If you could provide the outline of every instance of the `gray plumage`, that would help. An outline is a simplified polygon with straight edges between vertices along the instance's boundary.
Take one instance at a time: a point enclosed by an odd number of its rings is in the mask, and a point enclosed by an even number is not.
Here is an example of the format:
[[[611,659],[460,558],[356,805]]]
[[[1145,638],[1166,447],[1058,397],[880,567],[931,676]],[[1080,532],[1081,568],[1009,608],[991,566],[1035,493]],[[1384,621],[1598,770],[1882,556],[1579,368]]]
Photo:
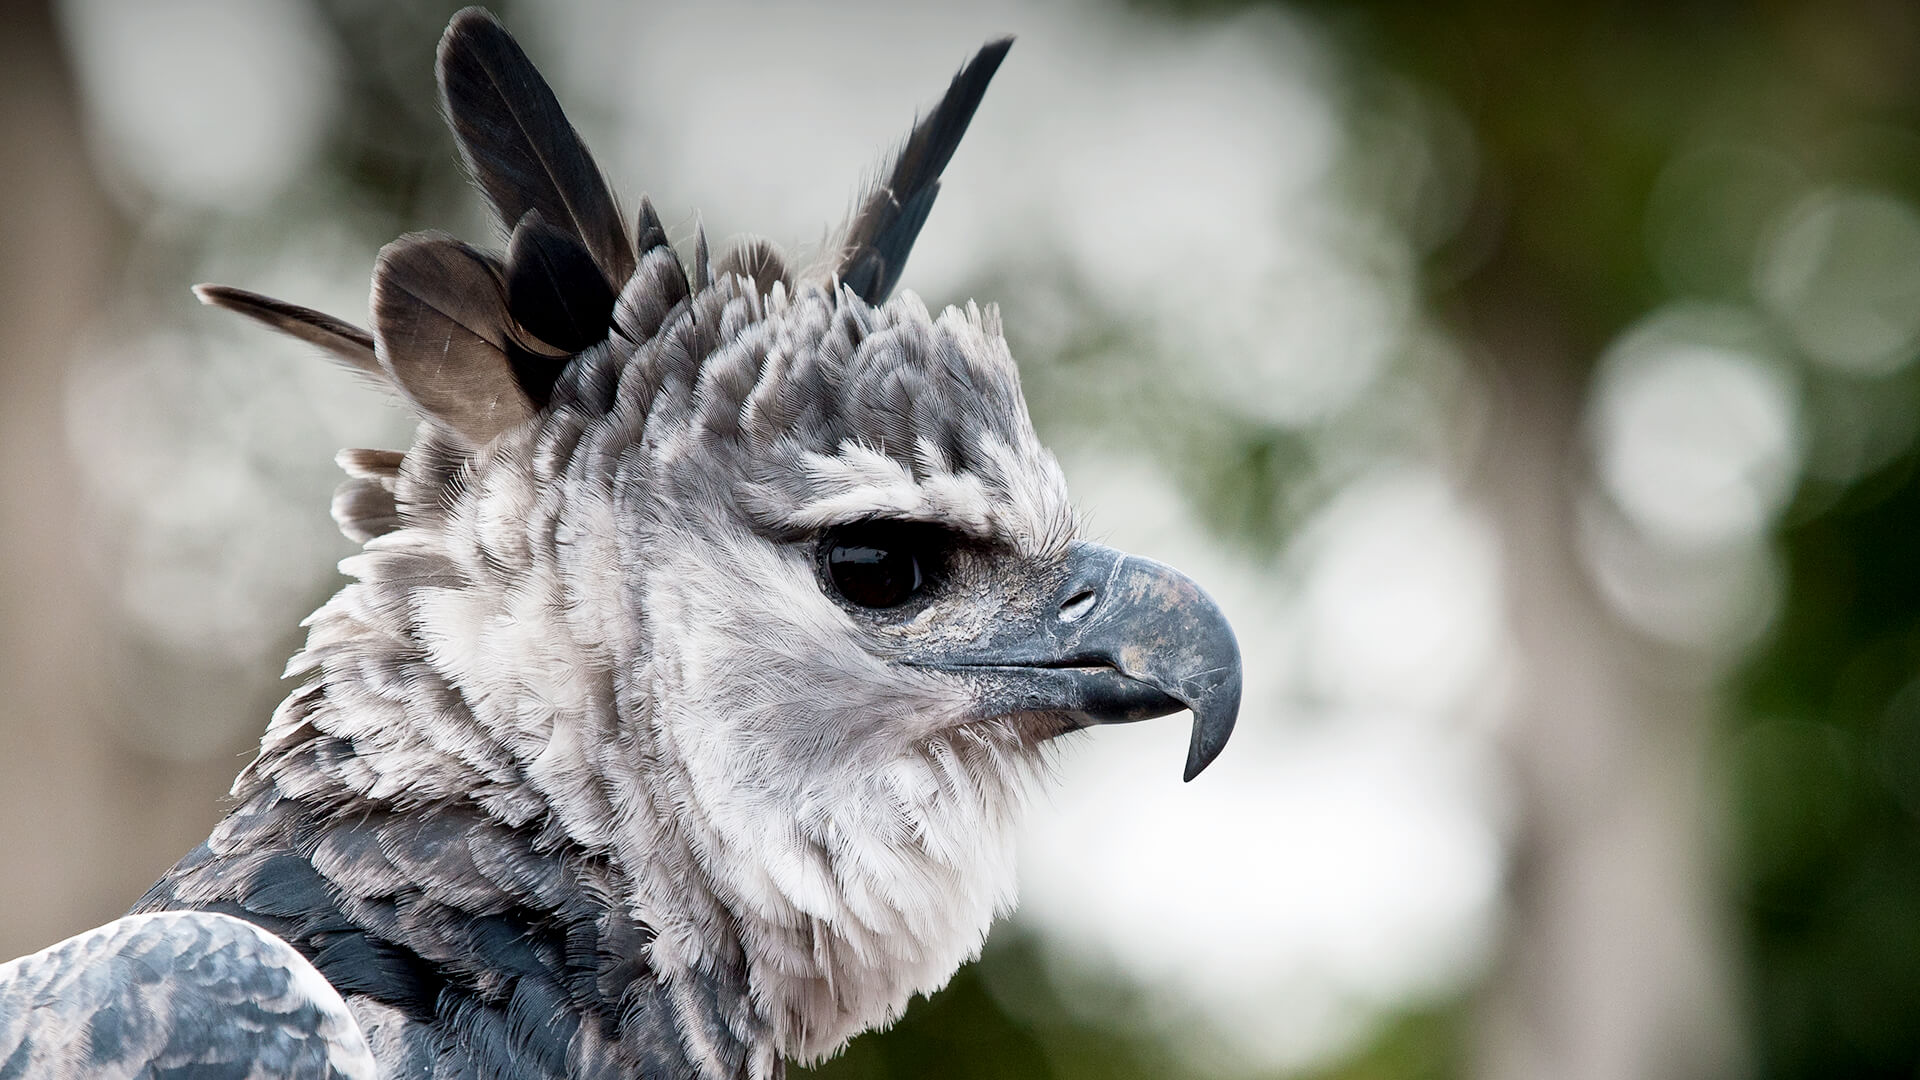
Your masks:
[[[316,1030],[343,1076],[360,1037],[386,1077],[778,1078],[787,1058],[817,1060],[945,982],[1012,902],[1012,825],[1051,740],[1088,725],[1192,711],[1188,779],[1220,752],[1239,706],[1239,659],[1229,628],[1199,587],[1166,567],[1080,540],[1058,466],[1035,437],[995,311],[971,306],[934,315],[911,293],[885,302],[950,157],[1008,43],[991,44],[962,72],[852,222],[832,277],[797,276],[772,244],[751,240],[713,258],[701,234],[686,266],[643,198],[632,243],[597,168],[521,49],[483,12],[456,15],[439,52],[443,100],[465,159],[511,237],[504,258],[430,232],[388,244],[374,269],[372,333],[297,306],[218,286],[199,295],[314,343],[401,394],[422,421],[408,451],[343,450],[334,517],[365,548],[341,565],[353,580],[316,613],[288,672],[313,675],[278,707],[224,821],[155,885],[134,916],[79,940],[116,942],[171,927],[141,973],[96,944],[62,946],[0,972],[0,1003],[39,1003],[56,982],[87,993],[55,1008],[65,1024],[102,1024],[99,1001],[122,1000],[149,1056],[182,1039],[272,1074]],[[80,1076],[140,1054],[95,1047],[46,1058],[47,1035],[32,1023],[0,1027],[0,1076]],[[282,942],[324,980],[302,1001],[271,980],[290,966]],[[208,934],[236,921],[254,958],[234,964]],[[257,993],[287,1017],[263,1043]],[[184,1018],[188,989],[227,1003]]]
[[[250,923],[213,912],[169,912],[122,919],[0,966],[0,1077],[84,1076],[102,1080],[148,1076],[268,1076],[290,1080],[375,1080],[377,1072],[372,1053],[340,994],[291,946]]]

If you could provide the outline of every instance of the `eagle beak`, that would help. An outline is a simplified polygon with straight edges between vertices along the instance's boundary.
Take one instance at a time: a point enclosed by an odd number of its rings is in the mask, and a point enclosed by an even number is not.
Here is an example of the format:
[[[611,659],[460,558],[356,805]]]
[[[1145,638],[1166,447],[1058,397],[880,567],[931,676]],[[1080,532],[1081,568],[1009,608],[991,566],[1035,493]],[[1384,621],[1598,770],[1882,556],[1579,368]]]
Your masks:
[[[1070,549],[1066,578],[1035,618],[1021,619],[934,666],[976,677],[984,704],[995,716],[1027,711],[1065,713],[1081,726],[1139,721],[1187,709],[1194,718],[1184,777],[1189,782],[1219,755],[1234,728],[1241,697],[1241,663],[1236,638],[1218,606],[1194,581],[1166,565],[1083,541]]]

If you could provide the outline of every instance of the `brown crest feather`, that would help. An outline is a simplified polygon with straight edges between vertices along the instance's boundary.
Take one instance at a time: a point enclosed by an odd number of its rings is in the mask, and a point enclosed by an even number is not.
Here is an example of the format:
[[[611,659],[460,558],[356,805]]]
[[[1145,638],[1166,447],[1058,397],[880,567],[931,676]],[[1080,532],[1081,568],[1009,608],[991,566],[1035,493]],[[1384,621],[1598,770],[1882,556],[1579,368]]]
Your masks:
[[[361,448],[350,448],[339,451],[335,456],[336,464],[351,477],[377,482],[390,491],[395,488],[405,454],[401,451]]]
[[[730,249],[719,261],[715,268],[716,275],[736,274],[753,280],[756,291],[762,295],[770,294],[775,283],[783,283],[791,290],[791,282],[784,258],[773,243],[763,238],[750,238]]]
[[[334,359],[360,373],[377,378],[384,384],[389,380],[377,359],[373,336],[369,331],[318,311],[242,289],[217,284],[201,284],[193,287],[194,293],[203,303],[239,313],[288,335],[322,348]]]
[[[378,360],[398,387],[420,412],[479,445],[533,415],[534,407],[517,382],[506,349],[521,336],[508,311],[504,285],[498,268],[490,257],[443,233],[411,233],[383,247],[376,267],[372,299]]]
[[[402,526],[395,493],[374,480],[349,479],[338,485],[331,504],[331,515],[343,534],[350,539],[363,544],[375,537],[395,531]]]

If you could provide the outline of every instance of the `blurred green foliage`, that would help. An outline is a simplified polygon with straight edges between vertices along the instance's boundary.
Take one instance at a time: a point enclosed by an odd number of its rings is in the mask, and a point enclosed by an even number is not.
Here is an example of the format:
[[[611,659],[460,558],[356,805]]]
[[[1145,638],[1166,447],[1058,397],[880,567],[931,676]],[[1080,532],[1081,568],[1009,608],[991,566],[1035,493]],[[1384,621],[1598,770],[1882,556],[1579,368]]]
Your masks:
[[[1377,5],[1328,13],[1363,51],[1429,81],[1468,111],[1490,172],[1483,198],[1500,203],[1501,239],[1485,265],[1438,299],[1486,320],[1526,303],[1570,345],[1562,356],[1589,360],[1622,325],[1670,295],[1743,296],[1749,287],[1755,230],[1709,237],[1714,258],[1695,276],[1660,274],[1661,225],[1657,178],[1690,144],[1716,139],[1752,146],[1757,165],[1727,170],[1705,196],[1737,212],[1772,198],[1768,162],[1784,161],[1819,181],[1867,184],[1910,200],[1920,197],[1912,134],[1920,127],[1915,8],[1895,3],[1520,6],[1470,2],[1445,6]],[[1811,480],[1779,537],[1788,597],[1776,631],[1735,677],[1722,748],[1730,887],[1742,927],[1747,1016],[1757,1075],[1768,1077],[1912,1077],[1920,1060],[1920,628],[1920,483],[1912,445],[1880,468],[1837,487]],[[1810,371],[1812,393],[1866,391],[1908,416],[1920,405],[1910,380],[1831,387],[1832,376]]]
[[[1497,363],[1555,365],[1576,392],[1612,337],[1663,302],[1681,298],[1750,301],[1756,249],[1789,181],[1865,185],[1911,202],[1920,196],[1920,8],[1903,2],[1549,4],[1467,0],[1447,4],[1309,3],[1360,73],[1359,96],[1369,76],[1410,76],[1464,112],[1479,155],[1479,188],[1465,226],[1428,259],[1429,301]],[[1920,530],[1920,451],[1910,441],[1887,461],[1859,476],[1808,478],[1777,537],[1787,596],[1775,630],[1732,676],[1717,759],[1724,811],[1725,882],[1736,912],[1754,1071],[1759,1077],[1913,1077],[1920,1066]],[[1460,1075],[1459,1028],[1445,1011],[1390,1024],[1346,1076]],[[1804,367],[1815,424],[1825,398],[1868,398],[1884,424],[1911,426],[1920,391],[1909,374],[1860,379]],[[1736,148],[1690,177],[1674,165],[1690,150],[1713,143]],[[1202,18],[1240,5],[1203,2],[1149,5]],[[1691,249],[1671,258],[1677,234]],[[1396,1054],[1410,1039],[1423,1053]]]
[[[1920,767],[1920,565],[1915,558],[1915,523],[1920,521],[1920,480],[1909,452],[1816,516],[1788,527],[1783,538],[1793,588],[1778,634],[1745,673],[1725,760],[1731,799],[1733,881],[1746,921],[1752,1012],[1766,1077],[1912,1076],[1920,1056]]]

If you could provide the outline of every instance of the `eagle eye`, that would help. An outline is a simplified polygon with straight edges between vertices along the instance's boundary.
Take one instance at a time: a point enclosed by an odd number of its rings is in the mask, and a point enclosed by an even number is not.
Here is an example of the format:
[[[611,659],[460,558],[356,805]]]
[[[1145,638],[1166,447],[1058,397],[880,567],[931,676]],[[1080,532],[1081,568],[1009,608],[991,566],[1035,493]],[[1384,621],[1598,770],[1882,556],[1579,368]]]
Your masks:
[[[833,591],[850,603],[863,608],[884,609],[901,606],[935,582],[955,542],[950,531],[928,523],[887,520],[871,520],[834,528],[825,535],[821,548],[825,576]]]

